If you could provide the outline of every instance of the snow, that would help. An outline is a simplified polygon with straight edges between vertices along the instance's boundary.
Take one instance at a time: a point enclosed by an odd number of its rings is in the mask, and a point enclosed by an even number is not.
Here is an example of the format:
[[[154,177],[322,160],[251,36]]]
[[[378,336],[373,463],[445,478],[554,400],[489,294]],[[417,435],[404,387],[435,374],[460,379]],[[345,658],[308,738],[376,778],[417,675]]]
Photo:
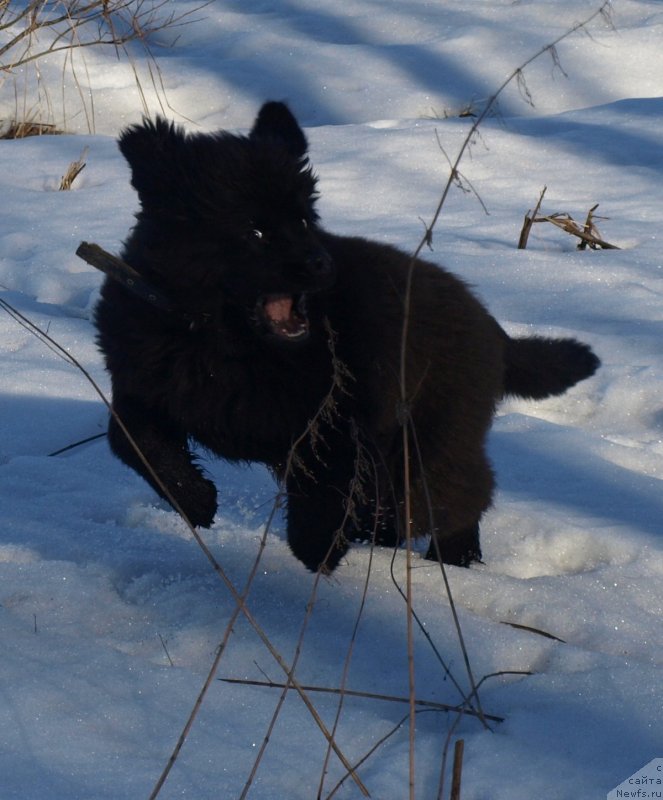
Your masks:
[[[506,672],[481,684],[484,711],[505,718],[486,731],[477,720],[429,709],[417,715],[414,793],[422,800],[436,798],[446,737],[464,739],[463,800],[604,798],[610,790],[663,752],[663,258],[661,254],[663,7],[657,0],[615,0],[611,25],[601,18],[556,47],[563,73],[547,53],[524,73],[533,106],[514,83],[482,127],[460,169],[489,211],[487,216],[473,193],[454,191],[445,206],[429,255],[468,280],[510,332],[576,336],[592,345],[604,362],[598,374],[559,399],[502,404],[489,443],[500,489],[483,525],[485,565],[447,570],[475,677]],[[80,800],[150,796],[198,694],[236,604],[181,522],[141,480],[112,457],[103,438],[50,458],[48,453],[105,430],[107,409],[84,377],[4,312],[0,316],[0,637],[0,799]],[[154,45],[172,117],[192,128],[247,130],[263,99],[287,99],[306,127],[321,188],[320,214],[331,231],[366,235],[414,251],[449,173],[444,152],[454,158],[472,122],[453,113],[482,103],[520,63],[599,7],[597,1],[398,2],[387,0],[319,1],[219,0],[193,14],[173,47]],[[102,276],[74,256],[81,239],[117,252],[138,205],[114,139],[122,126],[144,113],[130,66],[111,51],[91,49],[84,54],[94,97],[95,133],[91,136],[70,86],[67,135],[0,142],[0,296],[56,339],[109,392],[90,319]],[[355,546],[331,579],[316,581],[288,552],[279,514],[270,530],[248,601],[250,612],[289,665],[306,626],[295,677],[304,685],[339,687],[367,579],[366,601],[352,649],[347,684],[353,690],[407,697],[406,608],[397,587],[405,585],[405,554],[384,551]],[[240,797],[278,701],[279,689],[214,681],[160,798]],[[246,585],[276,493],[265,470],[206,463],[220,490],[221,512],[204,539],[239,591]],[[327,743],[299,698],[290,691],[248,795],[259,800],[317,797]],[[450,680],[421,630],[414,630],[417,698],[455,706],[468,682],[439,569],[415,555],[414,605],[423,627],[454,676]],[[358,761],[407,714],[407,705],[346,697],[335,740],[351,763]],[[577,252],[572,238],[549,225],[535,225],[527,251],[515,249],[522,221],[545,185],[544,213],[567,212],[580,222],[596,202],[602,236],[621,250]],[[373,798],[399,800],[408,793],[409,750],[407,721],[357,771]],[[216,677],[281,682],[284,675],[248,622],[239,616]],[[57,192],[60,176],[87,146],[87,165],[70,192]],[[145,52],[131,51],[152,112],[162,100],[149,86]],[[309,693],[327,727],[333,726],[338,696]],[[321,796],[326,798],[345,771],[332,755]],[[0,118],[11,112],[15,101],[6,81],[0,89]],[[348,779],[334,797],[360,798],[359,789]],[[173,9],[193,10],[194,2],[172,0]],[[313,613],[305,613],[315,587]]]

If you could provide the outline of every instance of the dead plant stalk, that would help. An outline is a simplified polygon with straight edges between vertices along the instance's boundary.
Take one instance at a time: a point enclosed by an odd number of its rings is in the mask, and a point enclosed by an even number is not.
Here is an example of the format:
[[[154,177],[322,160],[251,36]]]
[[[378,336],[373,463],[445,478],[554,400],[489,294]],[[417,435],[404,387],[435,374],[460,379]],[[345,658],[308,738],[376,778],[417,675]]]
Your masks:
[[[412,611],[412,585],[411,581],[412,557],[411,489],[410,482],[410,428],[411,422],[409,410],[411,399],[408,394],[407,369],[407,355],[408,333],[411,317],[412,282],[417,259],[425,246],[432,247],[433,233],[452,187],[460,179],[460,164],[485,119],[493,110],[500,96],[510,84],[516,81],[529,103],[531,99],[524,80],[524,70],[545,53],[550,53],[555,64],[559,63],[556,49],[557,45],[601,16],[608,18],[611,0],[605,0],[594,12],[540,49],[509,74],[489,99],[474,121],[450,167],[450,172],[433,215],[412,255],[408,272],[403,302],[403,317],[400,356],[400,398],[402,418],[402,431],[404,474],[404,526],[406,541],[406,560],[407,636],[410,700],[409,727],[410,737],[409,800],[414,800],[415,792],[414,740],[416,727]],[[472,691],[472,696],[479,702],[478,696],[462,634],[443,566],[441,562],[445,585],[451,606]]]
[[[222,581],[230,593],[236,605],[237,614],[242,614],[285,675],[289,684],[295,689],[324,736],[343,765],[348,771],[364,796],[368,796],[368,792],[356,775],[353,768],[332,737],[310,699],[292,673],[291,668],[276,649],[245,603],[245,598],[240,594],[198,532],[148,461],[101,389],[81,363],[54,339],[5,300],[0,298],[0,306],[16,321],[39,339],[59,357],[81,372],[114,418],[152,478],[188,527],[191,534],[217,575]],[[179,748],[166,767],[165,772],[150,796],[150,800],[157,797],[168,773],[175,762]],[[188,724],[181,738],[182,743],[186,738],[190,725]],[[193,714],[195,716],[200,705],[197,700]],[[204,686],[202,694],[207,690]]]

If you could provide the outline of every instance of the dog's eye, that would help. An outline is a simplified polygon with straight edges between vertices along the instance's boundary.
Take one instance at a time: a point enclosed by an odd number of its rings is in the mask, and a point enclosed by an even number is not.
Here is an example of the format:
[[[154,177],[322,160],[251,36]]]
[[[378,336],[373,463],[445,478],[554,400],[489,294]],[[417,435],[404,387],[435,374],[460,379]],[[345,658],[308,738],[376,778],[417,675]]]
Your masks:
[[[264,235],[262,231],[258,229],[253,229],[251,232],[251,236],[254,238],[259,240],[264,238]]]

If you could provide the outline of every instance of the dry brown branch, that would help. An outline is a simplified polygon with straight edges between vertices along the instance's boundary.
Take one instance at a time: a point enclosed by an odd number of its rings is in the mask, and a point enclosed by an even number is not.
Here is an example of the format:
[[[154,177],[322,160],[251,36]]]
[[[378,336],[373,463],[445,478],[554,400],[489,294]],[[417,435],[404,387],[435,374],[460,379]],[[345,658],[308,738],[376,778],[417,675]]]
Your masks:
[[[477,116],[468,133],[463,141],[456,157],[451,165],[450,174],[443,188],[441,195],[430,222],[413,254],[413,263],[424,247],[432,242],[433,232],[436,226],[447,198],[457,178],[460,164],[484,121],[494,110],[500,97],[509,85],[516,81],[520,85],[523,80],[524,70],[546,53],[552,53],[555,59],[556,49],[560,43],[580,30],[585,30],[590,23],[599,17],[609,21],[611,0],[604,0],[598,9],[560,35],[553,41],[540,49],[525,61],[508,76],[504,80],[493,94],[488,99],[482,111]],[[406,301],[410,298],[408,293]]]
[[[0,30],[9,36],[0,46],[0,69],[8,72],[48,55],[69,50],[98,45],[118,46],[137,39],[143,41],[158,32],[179,27],[207,4],[202,3],[194,9],[177,14],[171,11],[167,0],[50,0],[30,0],[25,5],[10,1],[0,6]]]
[[[593,235],[599,237],[598,229],[594,226],[594,213],[599,204],[597,203],[589,210],[582,230],[587,234]],[[578,249],[583,250],[587,248],[587,242],[582,239],[578,246]]]
[[[464,740],[460,739],[456,741],[454,751],[454,757],[450,800],[460,800],[461,796],[461,784],[464,744]]]
[[[47,454],[47,457],[54,457],[88,443],[106,437],[106,431],[102,433],[94,434],[83,439],[67,445]]]
[[[525,670],[503,670],[487,674],[483,676],[476,686],[481,687],[485,681],[491,678],[500,677],[509,675],[510,676],[516,675],[521,676],[530,676],[534,674],[533,672]]]
[[[436,550],[436,554],[442,577],[462,655],[471,690],[469,697],[464,697],[464,702],[472,707],[473,697],[476,702],[477,715],[482,719],[486,728],[489,728],[483,717],[481,702],[477,690],[469,656],[448,577],[446,568],[443,561],[437,537],[432,536],[432,541]],[[421,474],[425,476],[425,470],[421,455],[421,449],[419,445],[417,434],[414,424],[410,421],[410,427]],[[434,530],[434,523],[432,505],[427,485],[425,485],[425,492],[430,530]]]

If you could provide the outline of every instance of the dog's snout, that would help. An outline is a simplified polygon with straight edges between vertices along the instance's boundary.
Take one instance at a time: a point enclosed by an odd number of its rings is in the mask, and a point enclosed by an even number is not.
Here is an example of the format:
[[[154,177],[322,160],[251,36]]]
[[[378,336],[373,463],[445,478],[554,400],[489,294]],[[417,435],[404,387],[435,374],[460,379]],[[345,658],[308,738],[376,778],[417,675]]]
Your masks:
[[[333,263],[331,258],[326,251],[321,249],[310,253],[306,261],[306,266],[307,270],[312,277],[323,278],[330,276],[333,271]]]

